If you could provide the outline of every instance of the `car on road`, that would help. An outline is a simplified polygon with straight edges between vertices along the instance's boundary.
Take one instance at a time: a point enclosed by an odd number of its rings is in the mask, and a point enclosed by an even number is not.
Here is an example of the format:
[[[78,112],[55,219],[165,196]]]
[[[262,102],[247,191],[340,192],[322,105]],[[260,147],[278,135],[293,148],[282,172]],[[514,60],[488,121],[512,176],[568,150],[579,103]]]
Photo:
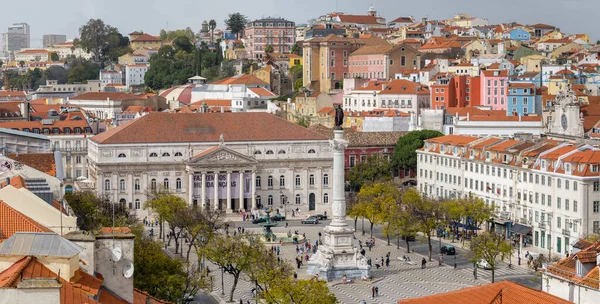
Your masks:
[[[253,222],[251,223],[256,224],[266,222],[269,217],[265,215],[262,216],[258,217],[257,217],[251,221]]]
[[[477,267],[481,268],[485,270],[491,270],[492,268],[490,264],[484,259],[482,259],[478,262],[477,263]]]
[[[327,220],[327,215],[325,214],[317,214],[316,216],[318,220]]]
[[[408,241],[411,242],[416,241],[416,239],[415,235],[409,235],[408,237]],[[402,240],[406,240],[407,236],[404,236],[404,234],[401,238]]]
[[[445,245],[441,247],[440,252],[442,254],[451,255],[455,255],[456,253],[455,247],[451,245]]]
[[[304,220],[301,221],[302,224],[318,224],[319,220],[318,220],[317,216],[310,216]]]
[[[272,216],[271,220],[274,221],[284,221],[286,219],[285,216],[284,216],[280,214],[275,214],[277,215]]]

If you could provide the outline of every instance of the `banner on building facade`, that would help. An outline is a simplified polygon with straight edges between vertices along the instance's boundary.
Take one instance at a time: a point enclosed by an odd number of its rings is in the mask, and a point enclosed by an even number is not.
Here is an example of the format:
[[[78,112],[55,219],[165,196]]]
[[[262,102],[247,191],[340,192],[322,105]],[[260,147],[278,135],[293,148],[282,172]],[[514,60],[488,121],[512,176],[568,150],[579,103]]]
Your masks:
[[[227,199],[227,187],[231,188],[231,199],[238,199],[240,194],[240,187],[244,187],[244,198],[251,198],[251,173],[244,173],[243,180],[243,185],[239,184],[240,173],[231,173],[231,177],[230,184],[227,183],[227,173],[219,174],[217,180],[215,180],[215,174],[206,174],[206,182],[205,184],[206,198],[211,200],[214,199],[215,191],[217,191],[219,199]],[[193,177],[193,199],[201,199],[202,185],[202,174],[195,174]]]

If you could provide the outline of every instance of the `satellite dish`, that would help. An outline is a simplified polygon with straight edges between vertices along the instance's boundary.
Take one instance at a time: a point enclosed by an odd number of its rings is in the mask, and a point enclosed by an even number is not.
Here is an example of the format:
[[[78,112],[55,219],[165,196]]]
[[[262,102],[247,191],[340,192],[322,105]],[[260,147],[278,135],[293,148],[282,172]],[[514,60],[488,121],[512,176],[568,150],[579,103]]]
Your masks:
[[[134,271],[134,267],[132,263],[130,262],[128,262],[125,266],[123,270],[123,276],[126,278],[131,278],[133,275]]]
[[[122,255],[122,251],[121,248],[117,247],[115,247],[112,251],[112,260],[116,262],[117,262],[121,259]]]

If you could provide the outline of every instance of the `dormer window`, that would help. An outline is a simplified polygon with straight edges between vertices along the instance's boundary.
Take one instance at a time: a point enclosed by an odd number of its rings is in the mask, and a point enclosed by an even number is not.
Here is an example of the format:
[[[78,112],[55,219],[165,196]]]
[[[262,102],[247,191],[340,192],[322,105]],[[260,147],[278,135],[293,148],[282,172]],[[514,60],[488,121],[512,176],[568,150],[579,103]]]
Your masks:
[[[440,152],[443,152],[441,153],[445,152],[445,145],[441,144],[443,145],[440,145]]]
[[[430,143],[425,143],[425,150],[428,151],[429,151],[429,147],[430,149],[429,144]]]
[[[474,150],[470,150],[469,152],[470,158],[474,158],[475,154],[475,151]]]
[[[591,170],[593,173],[597,173],[598,171],[598,166],[597,164],[595,165],[591,165]]]
[[[567,163],[566,164],[565,162],[564,167],[566,173],[570,173],[571,169],[571,164]]]
[[[150,154],[149,157],[157,157],[158,156],[156,152],[155,154],[154,152]]]
[[[503,154],[502,157],[503,164],[504,163],[508,163],[509,159],[508,155],[507,154]]]
[[[544,171],[546,168],[546,162],[547,161],[543,160],[541,162],[541,167]]]
[[[265,153],[268,155],[271,155],[275,153],[271,150],[269,150]]]
[[[490,158],[490,152],[488,151],[486,151],[486,160],[488,160],[489,162]]]
[[[315,154],[317,152],[313,149],[311,149],[307,151],[309,152],[307,153],[311,154]]]
[[[255,155],[259,155],[263,153],[262,152],[258,150],[257,149],[254,153]]]
[[[454,147],[453,149],[453,153],[456,154],[458,154],[458,147]]]

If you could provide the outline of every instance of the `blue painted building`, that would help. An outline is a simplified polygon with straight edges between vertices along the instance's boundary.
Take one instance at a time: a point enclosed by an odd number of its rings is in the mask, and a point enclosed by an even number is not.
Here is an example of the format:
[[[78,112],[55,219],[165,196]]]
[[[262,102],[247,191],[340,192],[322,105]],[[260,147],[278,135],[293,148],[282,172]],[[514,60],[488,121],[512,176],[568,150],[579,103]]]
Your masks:
[[[506,34],[503,36],[512,40],[523,41],[529,41],[531,37],[531,34],[526,30],[522,28],[518,27],[511,30]]]
[[[520,82],[511,82],[509,84],[507,98],[508,98],[507,111],[507,116],[518,116],[541,115],[541,105],[538,105],[538,101],[536,98],[534,83]]]

